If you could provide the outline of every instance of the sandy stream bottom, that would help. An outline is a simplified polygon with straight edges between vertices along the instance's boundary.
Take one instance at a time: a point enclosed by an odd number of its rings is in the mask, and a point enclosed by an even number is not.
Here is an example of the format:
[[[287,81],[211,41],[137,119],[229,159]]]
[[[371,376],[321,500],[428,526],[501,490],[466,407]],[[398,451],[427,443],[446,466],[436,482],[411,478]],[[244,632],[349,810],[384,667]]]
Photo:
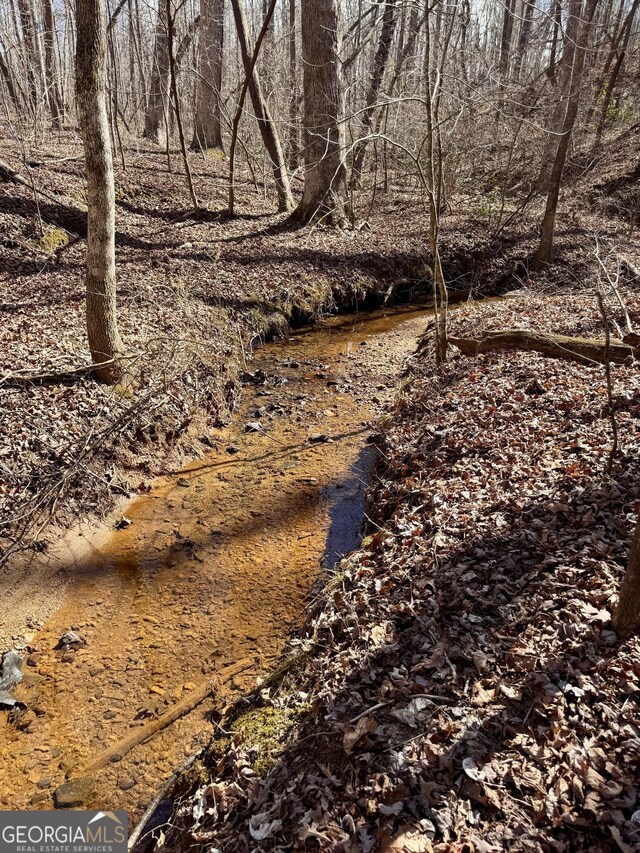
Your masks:
[[[62,570],[68,584],[61,605],[29,643],[19,695],[29,709],[16,726],[0,710],[0,809],[51,808],[54,789],[106,748],[169,707],[217,669],[245,657],[255,657],[255,667],[233,680],[225,696],[209,699],[147,743],[97,773],[95,788],[84,807],[129,810],[131,827],[172,771],[208,741],[213,727],[207,716],[214,706],[221,709],[235,692],[250,689],[282,650],[292,627],[301,620],[309,593],[324,568],[333,565],[339,555],[356,547],[362,519],[362,498],[374,455],[367,444],[375,414],[392,397],[399,369],[426,325],[426,312],[397,309],[336,318],[261,349],[249,369],[263,381],[246,386],[240,407],[229,427],[212,435],[221,450],[157,481],[149,494],[136,499],[125,511],[132,524],[101,539],[80,564],[72,562]],[[87,643],[76,651],[54,651],[59,638],[73,627]],[[30,591],[22,585],[13,604],[23,607]],[[11,596],[2,603],[6,616],[12,608]],[[251,424],[260,424],[259,432],[247,431]]]

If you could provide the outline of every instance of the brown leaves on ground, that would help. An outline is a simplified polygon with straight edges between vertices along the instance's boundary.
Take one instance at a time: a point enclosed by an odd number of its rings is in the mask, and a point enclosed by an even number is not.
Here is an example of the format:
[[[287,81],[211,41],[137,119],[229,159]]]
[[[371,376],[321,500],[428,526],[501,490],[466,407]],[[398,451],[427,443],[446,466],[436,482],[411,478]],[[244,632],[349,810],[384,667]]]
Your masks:
[[[271,769],[264,775],[253,773],[251,744],[233,743],[212,774],[233,801],[223,816],[207,809],[197,819],[196,837],[225,851],[271,850],[392,851],[634,851],[640,844],[638,697],[640,693],[640,641],[618,642],[610,621],[639,495],[640,381],[634,367],[615,368],[615,401],[623,448],[610,477],[604,471],[611,438],[602,370],[512,352],[474,358],[454,357],[437,375],[426,361],[414,364],[415,377],[398,402],[395,422],[383,439],[384,466],[370,502],[375,533],[342,566],[343,577],[316,611],[302,644],[312,655],[306,681],[281,694],[264,693],[262,701],[302,712]],[[555,332],[595,325],[597,309],[586,294],[547,299],[546,322]],[[170,842],[182,849],[194,838],[188,804],[174,814],[178,827]],[[497,306],[498,312],[514,312],[526,323],[537,299],[526,293]],[[633,317],[639,316],[637,300],[629,295]],[[469,324],[473,308],[454,322]],[[489,316],[489,306],[480,306],[477,317]]]

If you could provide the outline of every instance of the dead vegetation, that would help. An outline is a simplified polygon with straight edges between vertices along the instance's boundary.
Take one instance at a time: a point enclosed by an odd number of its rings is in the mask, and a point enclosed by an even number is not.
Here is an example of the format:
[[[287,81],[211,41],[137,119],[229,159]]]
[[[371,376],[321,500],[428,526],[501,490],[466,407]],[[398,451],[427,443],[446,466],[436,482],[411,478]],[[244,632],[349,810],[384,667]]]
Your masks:
[[[190,849],[195,842],[223,850],[599,851],[638,849],[640,829],[636,784],[640,747],[637,719],[640,678],[638,638],[620,644],[611,628],[611,613],[625,564],[638,487],[640,387],[635,366],[616,366],[614,402],[623,445],[609,476],[604,465],[611,438],[604,370],[527,353],[492,353],[475,357],[455,356],[436,373],[426,348],[413,364],[382,445],[384,463],[370,499],[371,527],[361,550],[344,561],[313,612],[305,632],[296,642],[311,656],[308,667],[283,686],[264,689],[252,706],[281,709],[310,705],[282,740],[277,762],[263,772],[255,772],[258,742],[234,725],[234,714],[222,722],[227,750],[210,752],[209,780],[176,801],[175,812],[156,849]],[[454,328],[472,327],[475,333],[516,316],[535,328],[543,299],[545,326],[563,334],[590,334],[600,322],[597,308],[582,290],[551,296],[525,292],[503,302],[469,306],[455,315]],[[640,317],[640,301],[627,290],[631,317]]]

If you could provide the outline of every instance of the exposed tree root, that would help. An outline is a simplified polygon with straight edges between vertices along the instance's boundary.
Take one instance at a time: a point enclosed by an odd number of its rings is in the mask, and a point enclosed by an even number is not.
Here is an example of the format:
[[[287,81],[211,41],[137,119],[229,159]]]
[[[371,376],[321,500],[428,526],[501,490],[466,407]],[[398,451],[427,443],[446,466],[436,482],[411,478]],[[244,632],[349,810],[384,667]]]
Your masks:
[[[573,337],[516,329],[508,329],[483,333],[478,339],[451,337],[448,342],[469,356],[493,351],[513,349],[537,352],[555,358],[587,364],[624,363],[637,357],[639,350],[621,340],[611,340],[608,346],[606,340]]]

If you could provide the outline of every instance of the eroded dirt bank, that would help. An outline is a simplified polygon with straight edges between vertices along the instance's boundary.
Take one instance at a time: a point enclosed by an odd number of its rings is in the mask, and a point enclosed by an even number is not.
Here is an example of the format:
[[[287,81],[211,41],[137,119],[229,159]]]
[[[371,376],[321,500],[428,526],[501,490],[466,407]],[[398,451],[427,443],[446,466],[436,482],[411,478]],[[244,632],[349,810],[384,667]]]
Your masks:
[[[25,680],[18,689],[29,710],[14,723],[1,711],[0,806],[4,808],[50,808],[53,791],[97,754],[187,694],[214,669],[248,656],[257,659],[254,668],[232,682],[229,693],[249,687],[280,651],[291,626],[298,619],[323,563],[330,565],[338,555],[354,547],[361,493],[370,460],[367,441],[378,406],[390,400],[399,368],[425,326],[425,313],[398,310],[331,320],[320,331],[300,330],[283,343],[266,346],[249,367],[241,406],[230,427],[216,434],[218,451],[158,481],[149,493],[125,511],[130,524],[115,532],[79,565],[70,560],[64,574],[68,584],[64,602],[26,649]],[[134,820],[173,769],[211,737],[211,708],[224,704],[222,697],[204,704],[152,740],[99,773],[87,806],[128,809]],[[87,644],[75,650],[54,651],[59,638],[73,628]],[[11,607],[30,598],[27,579],[5,605],[3,620],[11,618]]]

